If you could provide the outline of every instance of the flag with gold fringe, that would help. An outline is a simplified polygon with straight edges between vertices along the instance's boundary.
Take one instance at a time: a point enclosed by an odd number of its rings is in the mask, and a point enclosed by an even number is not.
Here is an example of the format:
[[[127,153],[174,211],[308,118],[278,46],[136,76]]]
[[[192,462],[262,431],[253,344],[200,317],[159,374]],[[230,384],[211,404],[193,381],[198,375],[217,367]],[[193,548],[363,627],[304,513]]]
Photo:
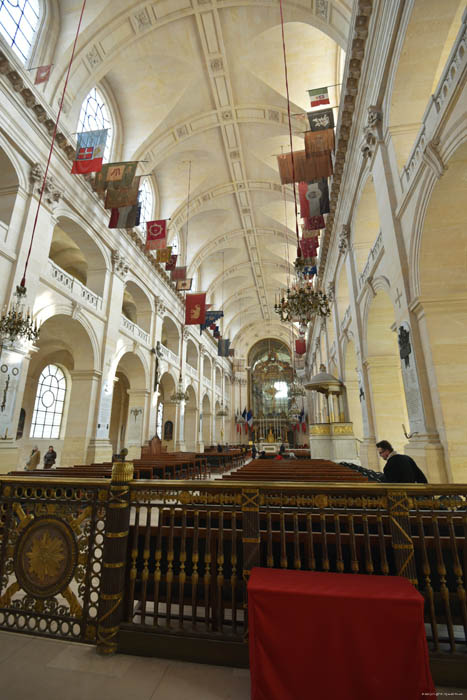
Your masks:
[[[130,187],[136,175],[137,161],[129,162],[117,162],[104,164],[101,171],[96,174],[93,184],[93,189],[97,192],[103,192],[109,187],[117,189]]]
[[[155,249],[158,250],[166,248],[167,244],[167,220],[156,220],[152,221],[146,222],[146,242],[145,246],[146,250],[151,250]]]
[[[130,187],[126,188],[108,188],[106,193],[105,206],[106,209],[111,209],[121,207],[132,206],[137,204],[138,200],[140,181],[141,177],[137,176],[134,179]]]
[[[172,248],[170,245],[169,247],[162,249],[158,249],[156,252],[156,262],[160,263],[164,263],[166,264],[170,261]]]
[[[188,278],[186,279],[182,279],[176,280],[176,290],[179,291],[190,291],[192,286],[192,278]]]

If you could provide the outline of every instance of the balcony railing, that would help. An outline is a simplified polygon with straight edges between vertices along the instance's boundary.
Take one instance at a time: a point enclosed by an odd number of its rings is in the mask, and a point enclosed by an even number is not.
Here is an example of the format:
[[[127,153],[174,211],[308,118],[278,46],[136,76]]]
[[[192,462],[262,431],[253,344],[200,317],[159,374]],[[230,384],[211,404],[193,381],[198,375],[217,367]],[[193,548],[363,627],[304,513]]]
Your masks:
[[[373,271],[379,258],[379,255],[383,247],[383,243],[382,232],[380,232],[377,237],[376,240],[369,253],[367,261],[363,270],[359,277],[358,283],[359,285],[359,291],[361,291],[366,281]]]
[[[129,333],[133,336],[139,339],[139,341],[149,345],[150,341],[150,335],[136,324],[124,316],[122,314],[121,321],[121,326]]]
[[[179,367],[180,363],[180,360],[178,356],[172,351],[162,344],[160,346],[160,351],[163,357],[169,361],[172,364],[178,367]]]
[[[50,259],[48,260],[48,276],[75,298],[99,311],[103,308],[103,299],[70,274],[66,272]]]

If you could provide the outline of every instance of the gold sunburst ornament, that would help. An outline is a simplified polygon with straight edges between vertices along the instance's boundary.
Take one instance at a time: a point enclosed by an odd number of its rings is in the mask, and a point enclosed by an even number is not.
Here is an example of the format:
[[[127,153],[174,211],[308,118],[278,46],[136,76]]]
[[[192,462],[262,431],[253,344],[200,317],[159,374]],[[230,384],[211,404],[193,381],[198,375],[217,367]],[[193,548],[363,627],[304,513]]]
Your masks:
[[[35,539],[32,543],[29,551],[26,552],[26,556],[29,560],[29,569],[31,574],[35,574],[41,583],[43,583],[50,578],[55,578],[60,570],[65,556],[63,541],[57,537],[53,537],[46,531],[42,536]]]

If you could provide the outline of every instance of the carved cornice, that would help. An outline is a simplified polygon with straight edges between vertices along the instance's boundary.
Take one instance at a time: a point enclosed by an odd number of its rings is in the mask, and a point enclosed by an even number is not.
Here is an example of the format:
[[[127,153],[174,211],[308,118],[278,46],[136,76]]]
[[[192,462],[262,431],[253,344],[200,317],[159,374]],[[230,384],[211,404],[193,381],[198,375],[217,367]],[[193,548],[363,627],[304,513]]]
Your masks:
[[[53,207],[59,202],[62,196],[62,190],[56,185],[52,176],[48,175],[44,188],[42,200],[52,207]],[[39,196],[41,191],[44,175],[44,168],[40,163],[36,163],[31,167],[30,178],[32,193]]]

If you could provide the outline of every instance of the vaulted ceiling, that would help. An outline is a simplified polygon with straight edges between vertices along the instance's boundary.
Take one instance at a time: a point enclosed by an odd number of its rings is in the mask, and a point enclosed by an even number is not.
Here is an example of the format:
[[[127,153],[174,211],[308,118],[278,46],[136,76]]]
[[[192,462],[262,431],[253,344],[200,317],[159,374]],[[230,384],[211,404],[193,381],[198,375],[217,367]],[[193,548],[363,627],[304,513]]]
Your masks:
[[[207,291],[209,302],[225,308],[224,337],[229,337],[244,355],[256,339],[272,335],[290,341],[290,328],[279,322],[273,310],[275,291],[287,282],[295,255],[294,211],[290,191],[283,195],[275,155],[289,150],[286,96],[278,0],[160,0],[151,3],[128,0],[94,0],[88,2],[67,95],[65,120],[71,131],[75,131],[82,100],[94,85],[100,85],[109,98],[120,136],[114,158],[146,160],[143,172],[152,174],[158,196],[157,215],[171,219],[171,227],[179,233],[185,257],[198,290]],[[285,33],[295,147],[301,146],[306,125],[307,89],[340,83],[352,0],[284,0]],[[74,0],[59,0],[60,33],[55,53],[55,70],[47,89],[49,99],[56,104],[62,88],[81,3]],[[191,161],[191,202],[187,221],[187,162]],[[338,105],[339,87],[330,90],[331,104]]]

